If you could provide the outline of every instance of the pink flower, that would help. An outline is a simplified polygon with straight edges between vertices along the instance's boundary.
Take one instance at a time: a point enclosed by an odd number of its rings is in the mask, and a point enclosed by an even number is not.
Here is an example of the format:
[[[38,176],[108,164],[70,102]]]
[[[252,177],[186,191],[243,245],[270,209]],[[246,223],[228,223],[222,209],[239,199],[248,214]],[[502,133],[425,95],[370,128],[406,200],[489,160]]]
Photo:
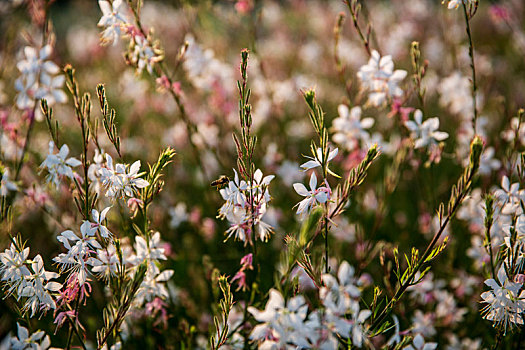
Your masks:
[[[199,208],[195,208],[190,212],[189,221],[189,222],[195,225],[198,225],[201,218],[201,212]]]
[[[173,253],[172,249],[172,245],[170,243],[166,242],[165,241],[162,245],[162,247],[164,250],[164,252],[165,256],[169,256]]]
[[[246,279],[246,275],[244,271],[241,270],[236,273],[236,274],[232,279],[232,284],[234,281],[238,281],[238,286],[236,290],[237,291],[241,290],[242,288],[242,291],[245,291],[248,286],[247,287]]]
[[[75,272],[70,275],[63,290],[59,291],[59,295],[57,299],[57,303],[58,305],[57,309],[66,304],[70,304],[74,302],[79,294],[79,304],[83,301],[85,302],[87,298],[91,292],[91,286],[87,280],[81,287],[78,281],[77,273]]]
[[[156,79],[157,89],[162,92],[164,92],[170,89],[170,84],[169,79],[167,76],[163,75],[162,76]]]
[[[248,286],[246,280],[246,276],[245,271],[249,269],[249,270],[253,270],[253,257],[252,253],[250,253],[241,258],[240,263],[241,267],[240,269],[233,278],[231,282],[238,281],[237,284],[238,283],[237,291],[241,289],[245,291]]]
[[[55,318],[54,323],[58,325],[55,331],[55,335],[58,330],[58,329],[62,327],[64,323],[68,318],[74,320],[75,320],[76,325],[83,330],[84,330],[84,328],[79,321],[77,314],[75,310],[70,310],[66,311],[63,311],[59,313],[58,314]]]
[[[143,35],[139,28],[138,28],[134,25],[127,23],[123,25],[123,28],[126,34],[128,34],[133,37],[143,37]],[[143,29],[146,31],[146,28]]]
[[[253,261],[253,257],[252,253],[249,253],[242,258],[240,262],[241,266],[241,270],[245,270],[248,269],[253,270],[253,266],[252,265]]]
[[[388,116],[390,118],[395,116],[398,115],[400,116],[400,121],[403,123],[409,120],[409,114],[414,111],[414,108],[410,107],[403,107],[402,104],[403,101],[399,98],[394,98],[391,108],[391,110]]]
[[[153,324],[155,326],[162,324],[163,328],[167,330],[168,322],[168,315],[166,309],[167,305],[161,298],[157,297],[154,300],[146,304],[145,307],[146,314],[150,317],[156,319]],[[158,313],[161,315],[157,317]]]
[[[127,205],[131,212],[133,217],[135,216],[138,210],[139,206],[143,204],[143,201],[137,198],[132,197],[128,199],[127,204]]]
[[[510,20],[510,15],[506,8],[504,6],[496,5],[491,5],[489,9],[489,13],[492,21],[496,23],[498,23],[505,22]]]
[[[177,81],[172,83],[172,89],[175,93],[176,94],[180,96],[182,93],[181,83]]]
[[[202,224],[201,228],[205,238],[208,241],[212,239],[215,233],[216,229],[216,224],[214,220],[210,218],[204,218]]]
[[[34,186],[32,187],[31,187],[26,190],[26,194],[30,201],[37,205],[42,206],[44,206],[49,199],[50,199],[48,194],[41,189]]]
[[[235,5],[235,8],[238,13],[242,14],[246,14],[253,9],[253,4],[251,0],[238,0]]]

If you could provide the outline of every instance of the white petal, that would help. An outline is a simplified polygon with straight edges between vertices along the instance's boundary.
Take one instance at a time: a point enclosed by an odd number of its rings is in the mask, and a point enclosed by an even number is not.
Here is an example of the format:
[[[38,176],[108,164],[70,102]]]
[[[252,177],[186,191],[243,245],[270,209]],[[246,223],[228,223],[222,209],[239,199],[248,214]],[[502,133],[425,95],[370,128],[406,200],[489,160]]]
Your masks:
[[[294,183],[293,186],[294,190],[300,195],[305,197],[310,195],[310,193],[302,183]]]
[[[312,174],[310,178],[309,184],[310,188],[312,191],[316,189],[317,185],[317,178],[314,171]]]

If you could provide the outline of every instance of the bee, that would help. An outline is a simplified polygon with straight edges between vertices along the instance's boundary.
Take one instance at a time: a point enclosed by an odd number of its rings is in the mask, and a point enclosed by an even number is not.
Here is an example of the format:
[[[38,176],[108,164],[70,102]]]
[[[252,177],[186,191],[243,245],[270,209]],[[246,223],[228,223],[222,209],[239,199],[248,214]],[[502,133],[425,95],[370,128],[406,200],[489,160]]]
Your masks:
[[[230,180],[227,176],[223,175],[222,175],[216,180],[214,180],[211,184],[211,186],[217,188],[215,189],[219,190],[223,188],[228,184]]]

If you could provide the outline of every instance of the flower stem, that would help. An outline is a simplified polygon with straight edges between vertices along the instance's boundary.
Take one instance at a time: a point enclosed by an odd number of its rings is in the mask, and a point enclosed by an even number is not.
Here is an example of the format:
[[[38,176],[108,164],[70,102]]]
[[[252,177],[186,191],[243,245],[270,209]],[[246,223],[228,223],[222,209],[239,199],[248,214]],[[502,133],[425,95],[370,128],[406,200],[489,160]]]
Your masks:
[[[371,52],[369,38],[370,30],[365,37],[359,25],[358,20],[358,16],[360,8],[360,5],[357,5],[357,1],[355,0],[347,0],[345,1],[348,7],[351,14],[354,26],[369,56],[371,56]]]
[[[466,25],[466,30],[469,43],[469,53],[471,64],[470,62],[472,74],[472,89],[471,89],[473,105],[473,111],[474,115],[472,125],[473,123],[473,128],[475,134],[476,132],[476,123],[478,115],[477,107],[476,94],[477,90],[476,75],[475,63],[474,58],[474,49],[471,31],[470,24],[470,19],[471,17],[468,12],[466,2],[464,1],[462,2]]]

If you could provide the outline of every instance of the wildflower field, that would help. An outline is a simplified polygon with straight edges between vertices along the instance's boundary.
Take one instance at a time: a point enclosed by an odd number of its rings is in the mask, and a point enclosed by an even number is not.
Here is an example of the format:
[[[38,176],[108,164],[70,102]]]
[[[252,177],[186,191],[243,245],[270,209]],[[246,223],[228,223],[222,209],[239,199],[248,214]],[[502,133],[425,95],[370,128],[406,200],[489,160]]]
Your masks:
[[[220,1],[88,0],[0,0],[0,349],[525,349],[525,110],[525,3],[521,0],[224,0]]]

